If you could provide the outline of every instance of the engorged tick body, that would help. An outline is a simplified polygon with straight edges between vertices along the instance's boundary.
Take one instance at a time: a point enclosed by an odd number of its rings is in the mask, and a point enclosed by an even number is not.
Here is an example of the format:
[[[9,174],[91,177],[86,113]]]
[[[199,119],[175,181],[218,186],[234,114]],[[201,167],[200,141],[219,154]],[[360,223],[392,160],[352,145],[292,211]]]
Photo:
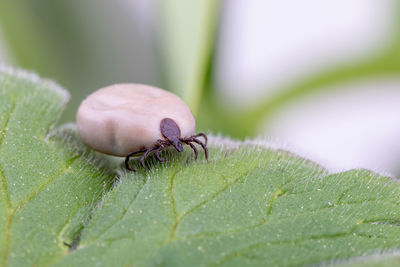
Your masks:
[[[201,133],[187,138],[181,138],[180,130],[178,126],[172,119],[168,118],[164,118],[160,124],[160,129],[163,136],[166,139],[164,140],[159,139],[153,147],[143,149],[138,151],[132,152],[128,154],[125,160],[125,164],[127,169],[134,171],[129,165],[129,158],[136,154],[144,153],[140,161],[143,167],[146,168],[144,162],[145,159],[149,153],[155,150],[155,154],[157,159],[161,162],[165,162],[166,160],[160,157],[159,153],[166,148],[173,145],[178,152],[183,152],[183,147],[182,143],[188,144],[193,150],[195,155],[195,160],[197,160],[198,152],[196,148],[191,142],[197,143],[202,146],[205,154],[206,159],[208,160],[208,151],[206,146],[207,142],[207,138],[205,134]],[[204,138],[205,142],[203,142],[196,138],[200,136]]]
[[[207,138],[203,133],[195,134],[195,120],[189,108],[176,95],[161,89],[150,86],[138,84],[117,84],[99,90],[90,95],[82,102],[77,114],[77,123],[80,136],[87,145],[98,151],[113,155],[126,157],[125,162],[127,169],[133,170],[129,165],[129,160],[131,156],[142,154],[141,163],[145,169],[144,159],[154,150],[158,161],[166,161],[160,157],[159,152],[172,145],[179,152],[183,151],[183,144],[189,145],[194,152],[196,160],[198,153],[193,143],[199,144],[203,149],[208,161]],[[197,138],[204,137],[204,143]]]

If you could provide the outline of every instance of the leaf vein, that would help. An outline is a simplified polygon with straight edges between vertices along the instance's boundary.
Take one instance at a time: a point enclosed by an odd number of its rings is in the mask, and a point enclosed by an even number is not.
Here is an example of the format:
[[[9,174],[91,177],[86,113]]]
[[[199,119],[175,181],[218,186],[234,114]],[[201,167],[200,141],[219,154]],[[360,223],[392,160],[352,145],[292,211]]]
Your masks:
[[[176,230],[179,223],[179,221],[177,213],[175,199],[173,191],[174,181],[176,176],[179,171],[178,169],[177,171],[175,171],[173,175],[171,175],[169,191],[169,196],[170,194],[172,212],[174,217],[174,223],[171,231],[169,236],[165,242],[163,243],[168,243],[172,241],[175,237]]]
[[[196,210],[197,209],[206,204],[214,199],[219,195],[237,183],[243,179],[255,170],[258,167],[255,167],[250,170],[246,172],[240,176],[236,178],[233,182],[229,183],[223,187],[218,191],[211,195],[210,198],[206,199],[203,201],[194,206],[178,218],[180,222],[184,217],[185,217]]]
[[[10,202],[8,199],[9,206],[9,210],[8,214],[9,214],[6,230],[5,237],[6,235],[5,242],[5,247],[3,257],[3,262],[5,267],[8,256],[10,239],[11,225],[15,214],[18,210],[32,199],[40,192],[49,184],[56,179],[65,173],[76,159],[80,157],[81,156],[77,156],[72,158],[64,168],[61,173],[57,174],[40,186],[39,186],[37,190],[36,190],[25,199],[21,201],[13,210]],[[4,175],[1,171],[1,175],[4,179]]]
[[[143,184],[137,193],[129,204],[127,208],[125,209],[124,210],[120,217],[118,218],[101,233],[96,236],[98,237],[93,238],[93,242],[89,242],[89,244],[94,242],[94,240],[98,240],[99,239],[104,235],[115,225],[120,221],[123,220],[127,213],[135,202],[145,186],[146,186],[149,180],[149,178],[147,178],[145,183],[143,183]]]
[[[61,172],[55,175],[48,180],[42,184],[33,192],[25,199],[20,202],[16,207],[14,212],[15,212],[22,207],[31,200],[47,186],[56,179],[66,173],[69,169],[75,160],[82,156],[80,155],[79,155],[72,158],[71,159],[65,166]]]
[[[10,199],[7,188],[6,177],[5,179],[4,173],[0,165],[0,176],[2,191],[3,191],[7,207],[8,213],[7,225],[5,235],[5,246],[3,256],[3,265],[5,266],[7,261],[9,248],[10,230],[11,222],[12,224],[13,214],[12,207]],[[0,137],[0,147],[1,147],[5,138],[6,134],[8,131],[8,125],[14,111],[17,105],[13,104],[11,107],[10,111],[5,123],[4,129]]]
[[[190,235],[186,236],[186,239],[189,238],[215,237],[226,234],[237,233],[244,231],[250,230],[264,225],[268,222],[266,218],[264,220],[258,223],[244,227],[241,227],[223,231],[219,232],[213,232],[203,233],[192,235]],[[313,215],[321,211],[328,210],[334,208],[334,206],[330,206],[326,207],[327,206],[316,209],[297,213],[295,214],[298,216],[303,216],[309,214]],[[288,218],[293,217],[293,214],[289,214],[287,215],[278,217],[281,219],[285,219]],[[373,220],[363,220],[364,223],[372,222],[376,222],[377,220],[375,219]],[[393,218],[387,219],[384,218],[378,221],[393,221]],[[370,199],[372,200],[367,200],[364,202],[369,202],[376,201],[375,199]],[[344,204],[343,202],[340,206],[344,206],[348,204],[348,203]],[[357,202],[353,203],[349,203],[352,204],[361,204]],[[285,194],[281,196],[286,196],[286,194]]]
[[[288,244],[296,245],[296,246],[300,243],[312,240],[324,239],[333,238],[337,238],[354,235],[353,236],[357,237],[357,236],[365,238],[369,238],[368,236],[360,235],[354,232],[358,225],[355,225],[350,231],[346,232],[331,234],[329,235],[311,236],[307,238],[304,238],[292,240],[271,242],[263,241],[238,250],[228,255],[223,257],[222,259],[215,262],[214,266],[218,266],[223,264],[237,257],[245,256],[247,252],[248,253],[255,249],[262,248],[268,246],[276,246]]]
[[[2,259],[3,263],[3,267],[4,265],[5,267],[8,256],[9,244],[9,230],[13,215],[11,203],[8,194],[6,182],[4,174],[0,165],[0,178],[2,190],[4,192],[4,196],[7,207],[7,211],[8,215],[7,224],[5,235],[5,246],[3,255]]]
[[[3,141],[5,137],[7,132],[8,132],[8,126],[10,119],[12,116],[15,110],[17,105],[15,104],[13,104],[11,108],[8,116],[5,123],[4,130],[2,131],[2,135],[0,137],[0,146],[1,146]]]

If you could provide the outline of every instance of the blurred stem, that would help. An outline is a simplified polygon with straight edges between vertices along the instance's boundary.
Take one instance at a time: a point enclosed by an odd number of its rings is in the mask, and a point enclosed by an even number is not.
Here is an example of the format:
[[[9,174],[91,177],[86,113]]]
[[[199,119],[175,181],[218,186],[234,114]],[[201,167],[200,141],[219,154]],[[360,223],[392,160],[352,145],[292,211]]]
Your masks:
[[[180,96],[189,106],[195,116],[198,112],[202,96],[204,87],[208,82],[206,78],[210,60],[214,48],[215,36],[218,20],[220,0],[214,0],[188,1],[184,0],[164,0],[160,2],[160,15],[161,21],[159,34],[161,41],[160,50],[161,48],[163,59],[163,64],[166,82],[166,88]]]

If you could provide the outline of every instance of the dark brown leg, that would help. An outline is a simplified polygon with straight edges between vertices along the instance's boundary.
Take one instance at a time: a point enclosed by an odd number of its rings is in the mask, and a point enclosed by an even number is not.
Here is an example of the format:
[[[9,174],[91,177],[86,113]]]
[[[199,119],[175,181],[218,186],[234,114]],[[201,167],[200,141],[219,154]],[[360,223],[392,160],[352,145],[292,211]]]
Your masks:
[[[200,137],[200,136],[204,138],[205,141],[204,144],[207,145],[208,140],[207,136],[203,133],[199,133],[193,136],[193,138],[195,138]]]
[[[159,146],[147,149],[143,155],[140,160],[142,166],[146,171],[147,169],[145,165],[144,161],[147,157],[151,151],[155,150],[155,149]]]
[[[161,162],[166,162],[167,160],[163,158],[160,157],[159,153],[164,149],[166,148],[161,146],[157,148],[155,154],[156,154],[156,158]]]
[[[204,151],[205,157],[207,161],[208,162],[209,162],[208,157],[208,150],[205,144],[199,140],[195,138],[189,138],[185,140],[190,141],[191,141],[196,143],[200,145],[201,145],[201,146]]]
[[[184,143],[185,143],[191,147],[191,148],[194,152],[195,156],[195,160],[197,160],[198,154],[198,152],[196,148],[191,142],[192,141],[184,141]]]
[[[141,150],[129,153],[126,157],[125,160],[125,164],[126,168],[130,171],[135,171],[133,172],[137,171],[129,166],[129,161],[130,157],[131,157],[136,154],[142,153],[146,151],[146,149],[143,149]]]

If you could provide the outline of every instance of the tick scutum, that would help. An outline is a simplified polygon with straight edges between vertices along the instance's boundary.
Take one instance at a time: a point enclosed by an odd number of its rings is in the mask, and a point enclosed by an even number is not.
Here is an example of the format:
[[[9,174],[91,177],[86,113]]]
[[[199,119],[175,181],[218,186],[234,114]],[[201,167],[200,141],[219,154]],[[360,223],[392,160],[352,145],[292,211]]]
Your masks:
[[[160,123],[160,130],[163,137],[170,141],[173,146],[175,147],[178,152],[182,152],[183,151],[183,147],[181,141],[180,142],[181,132],[179,126],[177,125],[175,121],[169,118],[164,118]]]

